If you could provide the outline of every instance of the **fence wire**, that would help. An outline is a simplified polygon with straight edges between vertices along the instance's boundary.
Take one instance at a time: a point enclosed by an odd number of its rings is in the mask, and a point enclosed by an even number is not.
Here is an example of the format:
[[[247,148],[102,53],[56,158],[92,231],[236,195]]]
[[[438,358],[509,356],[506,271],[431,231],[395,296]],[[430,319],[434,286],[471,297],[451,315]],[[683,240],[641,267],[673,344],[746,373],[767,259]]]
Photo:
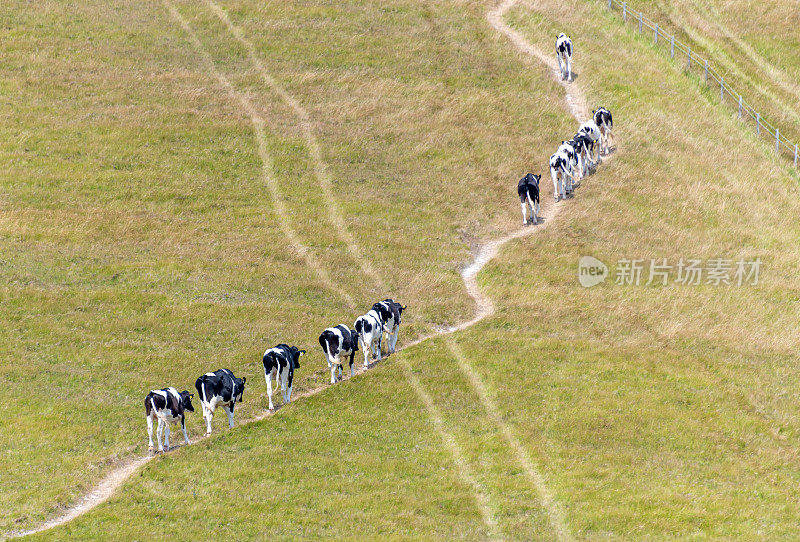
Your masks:
[[[780,155],[789,157],[793,161],[794,167],[798,168],[798,145],[781,134],[779,128],[766,121],[763,116],[744,100],[743,96],[730,87],[724,80],[723,76],[701,56],[691,50],[691,47],[677,40],[674,35],[667,33],[654,21],[648,18],[640,11],[633,11],[628,8],[627,2],[619,0],[607,0],[608,8],[612,10],[616,7],[621,11],[624,23],[632,23],[638,27],[640,35],[648,32],[652,35],[654,44],[660,46],[666,45],[669,49],[671,58],[678,60],[682,59],[687,71],[693,71],[693,67],[701,69],[706,84],[711,88],[719,88],[720,101],[724,103],[732,101],[738,109],[738,115],[741,120],[746,121],[751,118],[755,126],[757,136],[771,139],[774,143],[775,152]]]

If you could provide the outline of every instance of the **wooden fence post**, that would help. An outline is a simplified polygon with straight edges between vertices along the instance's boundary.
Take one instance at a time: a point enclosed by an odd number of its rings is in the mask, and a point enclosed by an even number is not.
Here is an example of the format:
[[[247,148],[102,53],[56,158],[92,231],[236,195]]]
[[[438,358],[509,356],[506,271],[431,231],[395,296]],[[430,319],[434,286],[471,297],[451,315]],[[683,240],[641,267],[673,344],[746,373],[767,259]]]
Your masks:
[[[654,35],[654,41],[657,45],[658,41],[658,25],[656,22],[655,26]]]
[[[760,135],[760,113],[757,113],[756,116],[757,134],[758,135]]]
[[[780,144],[779,135],[779,130],[776,126],[776,138],[775,149],[776,153],[779,153],[779,142]]]
[[[794,151],[794,167],[797,168],[798,160],[798,144],[795,144]]]
[[[720,82],[720,100],[724,102],[724,77],[721,77]]]
[[[675,35],[671,36],[671,41],[670,50],[671,58],[674,58],[674,36]]]
[[[627,20],[627,2],[623,2],[623,21],[626,22]]]
[[[687,46],[687,59],[688,57],[687,64],[687,69],[690,70],[691,70],[691,48]]]
[[[642,31],[642,12],[639,12],[639,32],[641,35]]]
[[[742,117],[742,110],[743,106],[742,101],[742,97],[743,96],[739,95],[739,113],[738,115],[740,120]]]
[[[706,84],[708,84],[708,63],[707,59],[704,63],[705,79]]]

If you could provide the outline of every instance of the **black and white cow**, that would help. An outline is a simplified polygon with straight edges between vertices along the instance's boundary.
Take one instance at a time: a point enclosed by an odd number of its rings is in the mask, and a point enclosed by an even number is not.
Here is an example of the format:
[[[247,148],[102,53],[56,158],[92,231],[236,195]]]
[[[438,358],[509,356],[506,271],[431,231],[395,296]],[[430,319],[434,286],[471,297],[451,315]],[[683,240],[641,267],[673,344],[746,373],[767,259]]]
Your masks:
[[[154,446],[153,437],[153,421],[156,417],[158,421],[157,430],[158,452],[164,451],[162,444],[162,431],[165,427],[165,444],[168,452],[170,445],[169,441],[170,431],[170,424],[180,421],[186,444],[190,444],[185,425],[185,411],[193,412],[194,409],[190,399],[194,396],[188,391],[179,392],[173,386],[159,390],[151,390],[145,398],[145,409],[149,440],[149,448],[152,452]]]
[[[358,349],[358,333],[344,325],[339,324],[335,327],[325,329],[319,338],[319,342],[325,354],[328,365],[331,372],[331,382],[333,385],[336,381],[336,370],[338,367],[339,377],[341,381],[342,375],[342,363],[341,356],[349,357],[350,376],[353,377],[353,366],[355,353]]]
[[[207,428],[206,435],[211,434],[211,424],[215,409],[221,405],[227,414],[230,428],[234,426],[234,412],[235,404],[243,402],[243,392],[245,387],[246,377],[238,378],[228,369],[220,369],[216,371],[204,374],[196,380],[195,386],[199,395]]]
[[[577,134],[584,134],[589,138],[590,138],[593,144],[598,144],[596,159],[593,154],[590,158],[590,164],[595,167],[600,158],[600,152],[599,143],[601,136],[600,130],[594,120],[590,120],[581,124]]]
[[[557,36],[556,45],[557,59],[560,71],[561,78],[570,82],[572,78],[572,56],[573,48],[571,39],[563,33],[561,33]]]
[[[568,169],[569,173],[566,179],[566,184],[565,189],[567,196],[572,195],[576,184],[578,180],[577,176],[579,162],[579,158],[575,149],[570,143],[569,141],[563,141],[557,150],[557,154],[561,153],[567,157]]]
[[[397,302],[392,299],[386,299],[373,305],[372,310],[377,312],[380,316],[383,325],[383,329],[386,333],[387,345],[388,354],[394,354],[399,332],[399,327],[401,323],[401,316],[406,307]]]
[[[280,344],[265,351],[262,361],[264,369],[270,410],[274,409],[272,398],[273,393],[272,384],[272,377],[275,376],[275,386],[277,387],[280,380],[284,404],[290,403],[294,371],[300,367],[299,358],[307,352],[299,349],[295,346],[289,346],[285,344]]]
[[[541,176],[530,173],[528,173],[518,182],[518,194],[520,198],[521,206],[523,217],[523,226],[528,224],[527,214],[526,212],[529,207],[531,216],[531,223],[535,225],[538,221],[539,206],[540,202],[539,183]]]
[[[561,199],[565,199],[566,195],[565,188],[568,176],[570,175],[569,166],[569,158],[563,153],[557,152],[550,156],[549,165],[554,188],[554,199],[557,203]]]
[[[562,145],[567,145],[571,150],[575,161],[573,169],[574,179],[577,183],[585,177],[586,169],[586,163],[582,151],[582,142],[577,140],[574,138],[563,142]]]
[[[600,146],[600,153],[607,154],[610,152],[611,144],[613,137],[613,121],[611,113],[608,109],[601,107],[593,112],[593,120],[598,127],[601,133]]]
[[[364,354],[364,370],[368,369],[370,353],[374,356],[377,362],[381,360],[381,352],[383,329],[384,324],[378,311],[372,309],[368,313],[357,318],[353,327],[356,331],[358,335],[358,342]]]
[[[579,159],[579,176],[582,178],[586,176],[590,171],[591,156],[594,154],[594,143],[591,138],[584,133],[577,133],[570,142],[575,149]]]

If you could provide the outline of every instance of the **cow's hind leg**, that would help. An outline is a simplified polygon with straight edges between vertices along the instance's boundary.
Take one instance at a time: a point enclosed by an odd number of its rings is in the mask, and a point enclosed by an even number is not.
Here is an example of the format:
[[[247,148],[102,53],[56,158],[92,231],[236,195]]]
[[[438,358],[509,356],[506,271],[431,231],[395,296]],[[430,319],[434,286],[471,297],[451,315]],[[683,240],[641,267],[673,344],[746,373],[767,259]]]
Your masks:
[[[335,364],[331,362],[330,358],[328,358],[327,361],[331,375],[331,379],[330,383],[335,385],[336,381],[336,366]]]
[[[396,344],[398,339],[399,333],[399,326],[395,326],[392,333],[390,340],[390,349],[389,347],[390,353],[395,353],[396,349]]]
[[[361,348],[364,354],[364,370],[368,369],[369,363],[369,359],[371,348],[371,342],[367,342],[365,337],[363,341],[360,337],[359,339],[360,345],[361,343]]]
[[[152,451],[154,449],[153,434],[153,417],[152,413],[146,416],[147,426],[148,430],[149,444],[148,449]]]
[[[554,199],[557,203],[559,200],[559,185],[558,174],[551,167],[551,178],[553,183],[554,191]]]
[[[265,371],[265,377],[267,389],[268,399],[268,406],[269,410],[274,410],[274,407],[272,399],[273,393],[272,385],[272,381],[270,373]]]
[[[210,407],[203,403],[203,416],[206,422],[207,428],[206,435],[211,435],[211,424],[213,416],[213,412]]]
[[[163,452],[164,450],[162,443],[162,436],[164,421],[160,418],[159,417],[156,433],[157,433],[158,449],[159,452]]]
[[[282,372],[279,376],[281,384],[281,388],[283,400],[283,403],[286,404],[287,402],[287,381],[288,367],[285,372]]]
[[[169,438],[170,434],[170,423],[165,421],[164,423],[165,431],[165,450],[169,452],[170,446]]]
[[[531,222],[535,225],[538,221],[538,206],[534,206],[531,199],[530,195],[528,195],[527,198],[527,204],[531,211]]]
[[[375,355],[376,361],[380,361],[382,358],[382,337],[383,333],[381,329],[380,331],[377,340],[373,339],[373,344],[376,345],[376,351]]]

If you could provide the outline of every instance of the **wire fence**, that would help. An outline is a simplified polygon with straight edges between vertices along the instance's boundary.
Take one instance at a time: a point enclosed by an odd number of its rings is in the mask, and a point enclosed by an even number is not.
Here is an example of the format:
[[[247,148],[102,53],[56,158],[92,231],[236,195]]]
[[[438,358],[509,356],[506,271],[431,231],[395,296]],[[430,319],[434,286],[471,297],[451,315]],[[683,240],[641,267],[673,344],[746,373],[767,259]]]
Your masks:
[[[780,133],[779,128],[772,125],[763,118],[760,113],[745,101],[741,95],[725,83],[724,77],[717,72],[708,62],[696,53],[688,46],[675,39],[675,36],[667,33],[655,22],[649,19],[639,12],[628,9],[627,2],[618,0],[607,0],[608,8],[612,10],[617,8],[621,11],[624,24],[630,22],[638,26],[638,34],[643,34],[645,30],[653,36],[655,46],[663,45],[669,49],[671,59],[685,60],[686,71],[691,72],[695,71],[699,68],[704,78],[705,82],[709,87],[718,86],[719,90],[720,101],[738,106],[738,117],[746,122],[751,120],[754,125],[756,133],[759,138],[765,138],[774,144],[775,152],[781,156],[786,156],[793,161],[794,167],[798,168],[798,144],[791,141]]]

